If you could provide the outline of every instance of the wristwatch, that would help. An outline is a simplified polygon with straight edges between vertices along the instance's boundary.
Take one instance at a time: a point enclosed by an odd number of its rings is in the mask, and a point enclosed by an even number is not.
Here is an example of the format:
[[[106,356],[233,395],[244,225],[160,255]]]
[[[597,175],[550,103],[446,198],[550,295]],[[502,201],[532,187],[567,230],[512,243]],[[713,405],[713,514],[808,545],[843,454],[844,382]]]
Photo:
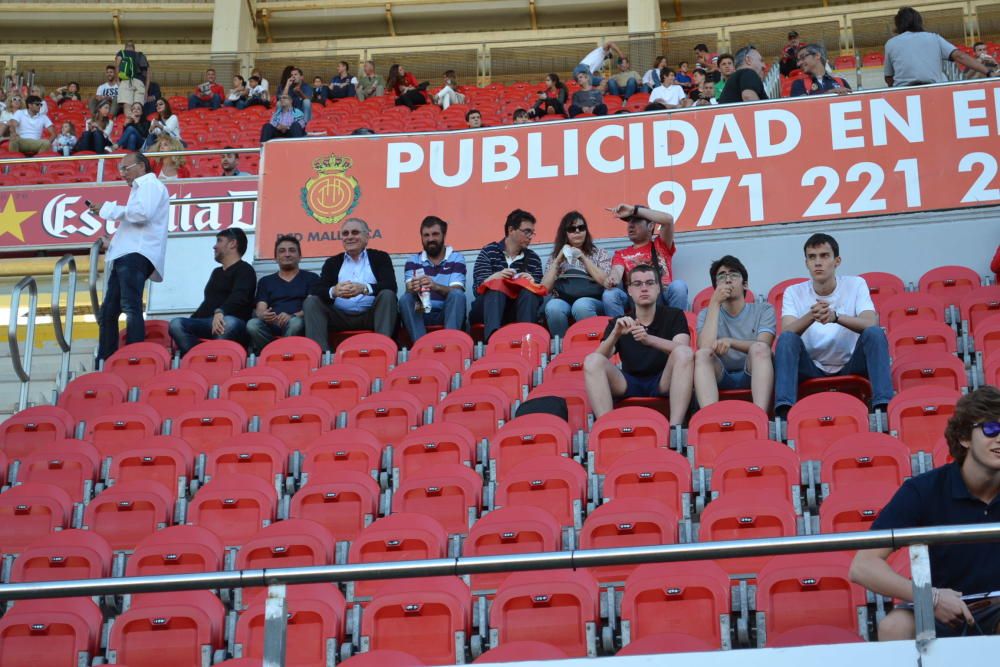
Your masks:
[[[839,313],[836,311],[834,311],[834,318],[833,323],[835,323],[835,324],[839,322]]]

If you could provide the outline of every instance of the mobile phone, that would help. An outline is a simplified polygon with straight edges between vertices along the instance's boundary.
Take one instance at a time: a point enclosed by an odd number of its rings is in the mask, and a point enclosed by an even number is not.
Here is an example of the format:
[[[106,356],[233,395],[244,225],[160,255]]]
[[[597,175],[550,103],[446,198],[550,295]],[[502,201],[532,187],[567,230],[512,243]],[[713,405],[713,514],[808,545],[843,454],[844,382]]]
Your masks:
[[[85,199],[85,203],[88,208],[90,208],[94,205],[93,204],[89,199]]]

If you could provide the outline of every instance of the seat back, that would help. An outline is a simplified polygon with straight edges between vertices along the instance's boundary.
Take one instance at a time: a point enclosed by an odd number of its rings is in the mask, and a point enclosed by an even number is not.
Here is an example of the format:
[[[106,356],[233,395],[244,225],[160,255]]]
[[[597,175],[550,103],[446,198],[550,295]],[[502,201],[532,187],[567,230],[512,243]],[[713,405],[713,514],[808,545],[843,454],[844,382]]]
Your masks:
[[[310,443],[304,453],[303,472],[311,478],[329,471],[351,470],[377,476],[382,467],[382,455],[386,445],[374,434],[364,429],[348,427],[329,431]]]
[[[271,368],[280,372],[285,376],[289,383],[300,382],[306,379],[313,371],[319,367],[322,355],[322,350],[318,344],[303,336],[291,336],[277,338],[265,346],[258,357],[257,366]]]
[[[126,450],[136,443],[159,432],[161,418],[152,407],[139,403],[124,403],[86,420],[85,438],[91,441],[102,456],[113,456]]]
[[[362,333],[354,335],[338,344],[336,349],[335,362],[353,364],[364,369],[372,379],[379,378],[384,379],[388,373],[396,364],[398,349],[395,342],[389,337],[376,333]]]
[[[154,343],[141,342],[129,344],[120,348],[103,362],[103,371],[117,375],[130,387],[141,387],[145,382],[159,374],[168,370],[171,364],[170,353],[161,345]]]
[[[580,548],[585,550],[637,546],[648,546],[678,543],[678,515],[664,504],[654,500],[634,498],[623,498],[603,504],[589,514],[580,533]],[[611,565],[587,568],[601,584],[624,582],[635,568],[635,565]]]
[[[396,512],[377,520],[363,530],[351,544],[348,559],[350,563],[395,562],[409,560],[420,560],[445,557],[447,553],[448,536],[443,526],[433,517],[405,512]],[[377,581],[356,581],[353,585],[353,599],[368,598],[382,585]]]
[[[237,371],[245,367],[246,363],[246,351],[244,347],[233,341],[223,340],[212,340],[200,343],[190,350],[181,360],[181,368],[194,371],[203,376],[209,385],[220,385]]]
[[[920,351],[914,350],[906,353],[902,358],[895,360],[892,366],[892,374],[893,384],[899,392],[912,387],[925,387],[934,386],[958,391],[968,386],[968,379],[964,363],[953,354],[940,351]]]
[[[277,493],[274,486],[257,477],[232,473],[215,478],[199,489],[189,504],[188,523],[207,528],[216,534],[226,547],[239,546],[275,519],[277,505]]]
[[[172,421],[171,434],[181,438],[189,444],[194,452],[210,452],[219,443],[224,442],[246,431],[248,420],[246,412],[240,405],[232,401],[220,399],[205,402],[195,409],[181,414]]]
[[[67,492],[74,502],[82,502],[89,499],[89,492],[97,480],[100,469],[100,457],[95,447],[88,442],[74,439],[63,439],[47,444],[44,450],[37,451],[22,458],[17,478],[21,482],[40,482],[57,486]]]
[[[533,368],[540,365],[542,355],[547,354],[550,348],[550,334],[544,327],[534,323],[512,323],[503,326],[492,335],[487,346],[486,356],[491,356],[496,353],[513,353],[526,359]]]
[[[904,324],[923,321],[936,322],[943,322],[945,305],[939,297],[931,294],[910,292],[903,292],[887,299],[879,305],[880,324],[890,332]]]
[[[753,440],[742,443],[740,447],[727,449],[716,459],[711,478],[711,490],[721,495],[745,492],[780,498],[796,504],[799,499],[799,487],[801,483],[800,460],[794,451],[784,444],[768,440]]]
[[[216,635],[216,628],[221,626],[225,611],[221,602],[213,595],[198,597],[198,604],[155,604],[148,606],[134,606],[117,617],[112,627],[108,642],[109,655],[116,663],[140,665],[147,667],[203,667],[205,651],[210,655],[221,643],[221,637]]]
[[[431,359],[439,361],[445,365],[451,375],[463,372],[467,363],[471,363],[474,350],[474,344],[471,337],[463,331],[442,329],[437,331],[430,332],[418,340],[409,351],[409,360],[424,359]]]
[[[507,470],[533,457],[551,455],[570,456],[572,452],[572,434],[566,421],[550,414],[536,413],[518,417],[504,424],[490,440],[491,473],[499,477]]]
[[[351,541],[377,516],[380,489],[378,484],[369,474],[352,470],[325,471],[310,477],[309,481],[292,497],[288,518],[299,519],[308,519],[319,524],[338,541]]]
[[[424,514],[436,518],[450,535],[466,535],[481,509],[482,501],[483,479],[474,471],[465,465],[454,463],[443,463],[422,470],[409,476],[399,484],[393,495],[392,506],[393,512],[407,512]]]
[[[573,350],[584,350],[588,352],[595,350],[600,343],[610,318],[606,316],[593,316],[572,324],[568,329],[562,341],[562,352]]]
[[[422,426],[408,434],[393,449],[393,477],[396,483],[415,473],[431,466],[447,463],[471,466],[476,463],[476,440],[471,431],[459,424],[436,423]]]
[[[967,267],[959,266],[941,266],[928,271],[921,276],[918,283],[920,292],[938,297],[947,305],[958,305],[963,296],[981,285],[979,274]]]
[[[332,428],[336,417],[327,402],[314,396],[293,396],[283,400],[263,414],[260,421],[259,430],[274,436],[281,440],[290,451],[302,450]]]
[[[74,436],[73,432],[76,422],[70,412],[59,406],[33,406],[17,412],[0,423],[0,447],[9,460],[19,459],[53,441]]]
[[[888,340],[890,355],[895,360],[901,359],[913,352],[917,352],[925,354],[937,352],[955,354],[957,347],[955,331],[948,325],[940,321],[933,321],[922,321],[905,322],[894,327],[888,334]]]
[[[301,386],[301,395],[319,398],[328,404],[335,414],[350,410],[371,392],[372,378],[364,368],[353,364],[335,364],[320,368],[309,377],[303,380]]]
[[[185,412],[196,408],[207,398],[209,386],[208,382],[198,373],[185,369],[174,369],[154,376],[145,382],[141,389],[141,401],[155,409],[162,419],[174,419]]]
[[[60,394],[56,404],[70,413],[75,421],[82,421],[91,415],[98,414],[126,400],[129,388],[125,381],[119,375],[108,372],[98,372],[83,374],[71,381]]]
[[[106,489],[95,497],[86,507],[83,520],[83,528],[93,531],[105,537],[113,549],[131,551],[139,541],[148,535],[171,524],[173,520],[173,510],[174,494],[160,483],[144,480],[119,483]]]
[[[568,412],[568,422],[573,433],[587,430],[589,422],[588,417],[591,411],[586,388],[582,382],[573,378],[557,377],[545,381],[530,392],[528,396],[528,400],[542,397],[554,396],[562,398],[566,401]]]
[[[863,486],[841,486],[826,497],[820,507],[820,528],[822,533],[851,532],[861,532],[870,530],[880,511],[891,498],[899,487],[891,485],[870,483]]]
[[[499,387],[480,385],[467,386],[452,392],[435,407],[435,422],[457,423],[469,429],[478,441],[492,437],[500,426],[499,421],[509,419],[511,400]]]
[[[716,458],[726,448],[747,440],[768,439],[769,433],[767,414],[753,404],[740,401],[721,401],[698,411],[690,420],[687,437],[689,446],[694,448],[694,466],[712,467]]]
[[[451,388],[451,375],[448,369],[442,362],[432,359],[415,359],[404,363],[393,369],[386,377],[385,384],[386,389],[406,391],[414,395],[424,407],[436,404]]]
[[[642,407],[620,407],[603,415],[595,421],[588,438],[588,450],[594,459],[594,471],[604,474],[624,455],[637,451],[668,447],[670,442],[669,422],[658,412]]]
[[[787,436],[801,460],[816,460],[822,458],[823,453],[830,444],[843,437],[854,434],[869,432],[868,408],[862,402],[853,396],[836,392],[825,392],[800,399],[789,411]]]
[[[160,435],[146,438],[131,448],[112,457],[108,475],[110,480],[118,482],[147,480],[157,482],[163,485],[176,497],[182,490],[186,495],[187,489],[179,487],[181,477],[191,480],[194,454],[189,444],[180,437]]]
[[[274,436],[266,433],[255,432],[243,434],[219,444],[213,451],[207,454],[205,469],[205,477],[210,480],[217,477],[238,474],[256,477],[270,484],[283,484],[286,472],[289,453],[283,442]]]
[[[63,489],[49,484],[30,482],[14,486],[0,495],[0,554],[17,554],[30,544],[53,531],[68,527],[73,512],[73,501]]]
[[[463,374],[462,386],[475,385],[485,385],[495,387],[503,391],[511,402],[525,399],[524,388],[530,386],[533,367],[528,359],[518,354],[511,352],[494,352],[474,362]]]
[[[299,667],[326,667],[332,663],[336,656],[331,653],[334,643],[338,646],[343,642],[346,602],[335,584],[305,584],[287,588],[286,600],[288,619],[286,641],[286,663]],[[245,657],[256,658],[258,666],[264,652],[265,630],[265,601],[259,598],[240,614],[236,627],[235,641]]]
[[[539,508],[527,506],[519,507],[503,507],[487,514],[475,523],[463,543],[463,556],[481,556],[559,551],[562,547],[562,530],[552,514]],[[510,573],[471,574],[471,584],[473,592],[493,594]]]
[[[581,513],[587,490],[587,474],[584,468],[574,460],[554,455],[536,457],[525,461],[510,469],[497,483],[495,503],[497,507],[516,506],[527,506],[538,507],[551,512],[561,526],[575,526],[582,518]]]
[[[885,272],[869,272],[860,274],[860,277],[864,279],[868,285],[870,296],[877,310],[880,310],[881,304],[890,298],[905,291],[905,285],[902,280],[894,274]]]
[[[283,373],[272,368],[264,367],[254,367],[237,371],[220,385],[220,397],[234,402],[242,406],[249,416],[262,416],[288,395],[289,385],[287,378]]]
[[[606,473],[603,488],[604,499],[629,498],[649,498],[663,503],[681,516],[686,516],[690,510],[690,495],[692,491],[692,472],[689,462],[684,457],[669,449],[659,448],[648,450],[638,450],[621,456]]]
[[[760,496],[754,493],[743,492],[724,495],[708,504],[701,515],[698,536],[700,542],[739,540],[794,536],[797,532],[796,514],[793,505],[787,500]],[[770,558],[766,557],[745,557],[719,560],[719,565],[731,574],[754,574]]]
[[[422,423],[423,408],[416,397],[404,390],[388,390],[371,395],[348,412],[348,426],[367,430],[375,435],[381,443],[395,445]]]
[[[969,329],[974,335],[980,326],[989,319],[997,319],[1000,312],[1000,286],[996,285],[974,288],[963,296],[959,304],[962,320],[969,323]]]
[[[10,577],[12,583],[102,578],[110,576],[113,556],[111,546],[100,534],[90,531],[71,529],[46,534],[28,545],[14,562]]]
[[[955,405],[960,395],[957,391],[939,387],[918,387],[907,389],[897,394],[890,402],[888,409],[889,427],[912,452],[919,451],[931,452],[940,434],[944,432],[947,422],[954,413]]]

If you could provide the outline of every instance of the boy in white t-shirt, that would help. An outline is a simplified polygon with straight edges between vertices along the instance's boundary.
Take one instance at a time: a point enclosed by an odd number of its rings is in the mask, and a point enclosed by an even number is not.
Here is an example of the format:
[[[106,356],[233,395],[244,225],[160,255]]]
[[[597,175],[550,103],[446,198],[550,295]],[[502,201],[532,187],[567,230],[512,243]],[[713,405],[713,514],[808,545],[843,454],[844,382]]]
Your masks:
[[[809,237],[804,246],[805,261],[811,280],[788,287],[784,292],[781,317],[783,332],[779,337],[775,355],[775,414],[784,418],[797,399],[799,382],[806,379],[854,374],[867,376],[872,386],[872,407],[884,410],[893,395],[887,339],[878,322],[878,318],[865,279],[855,276],[836,277],[836,269],[840,264],[839,245],[831,235],[819,233]]]

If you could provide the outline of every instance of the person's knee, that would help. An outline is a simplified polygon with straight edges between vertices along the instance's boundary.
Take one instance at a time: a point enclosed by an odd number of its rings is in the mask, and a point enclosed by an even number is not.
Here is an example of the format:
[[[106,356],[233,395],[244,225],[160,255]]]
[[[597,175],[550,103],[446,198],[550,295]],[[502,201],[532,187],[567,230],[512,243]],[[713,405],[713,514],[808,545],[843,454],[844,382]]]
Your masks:
[[[800,347],[802,344],[801,336],[795,332],[785,331],[778,337],[777,348],[779,350]]]
[[[231,339],[239,336],[248,329],[246,322],[235,316],[226,315],[223,319],[224,327],[222,338]]]
[[[284,334],[286,336],[300,336],[304,335],[305,326],[303,317],[294,316],[290,318]]]
[[[768,345],[760,341],[756,341],[750,345],[748,355],[753,363],[766,363],[770,362],[771,356],[771,351]]]
[[[603,374],[609,361],[604,355],[597,353],[589,353],[584,360],[584,371],[588,374]]]
[[[168,327],[168,331],[173,338],[178,338],[184,336],[186,332],[185,329],[185,324],[186,318],[177,317],[170,320]]]
[[[399,303],[395,292],[388,290],[382,290],[376,295],[375,302],[377,304],[385,303],[395,305]]]
[[[915,636],[915,625],[913,616],[911,612],[904,610],[896,609],[887,614],[878,624],[878,637],[880,641],[904,640],[913,639]]]
[[[304,301],[303,306],[303,313],[308,314],[322,308],[324,305],[320,297],[313,295],[308,295]]]
[[[685,367],[693,365],[695,357],[695,354],[691,347],[685,345],[676,347],[669,355],[674,362],[675,367]]]
[[[460,289],[451,289],[447,294],[445,298],[445,304],[448,305],[464,306],[466,300],[464,290]]]
[[[887,338],[883,329],[877,325],[873,325],[862,330],[860,337],[861,342],[864,344],[887,344]]]
[[[694,362],[697,367],[707,366],[710,367],[714,365],[715,355],[714,350],[707,348],[701,348],[694,352]]]
[[[255,317],[248,321],[246,325],[246,330],[249,335],[258,337],[262,335],[266,326],[268,326],[260,319]]]

